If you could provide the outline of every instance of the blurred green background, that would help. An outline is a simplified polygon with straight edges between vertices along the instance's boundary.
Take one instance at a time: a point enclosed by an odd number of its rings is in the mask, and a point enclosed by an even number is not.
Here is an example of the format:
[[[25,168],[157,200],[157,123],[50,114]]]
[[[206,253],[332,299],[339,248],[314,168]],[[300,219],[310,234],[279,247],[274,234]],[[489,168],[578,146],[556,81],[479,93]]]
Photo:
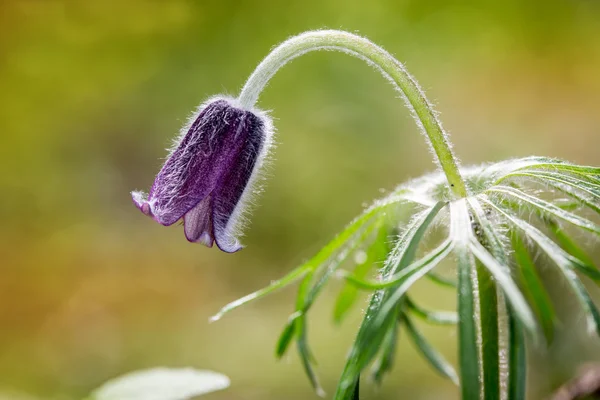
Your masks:
[[[367,36],[403,60],[437,105],[460,159],[467,164],[535,154],[559,157],[583,164],[598,165],[600,138],[600,3],[593,0],[480,1],[356,0],[252,1],[52,0],[2,0],[0,10],[0,399],[29,399],[23,392],[40,399],[77,399],[107,379],[130,370],[160,365],[210,368],[231,376],[233,387],[206,399],[315,399],[294,352],[278,363],[274,358],[274,344],[292,306],[294,290],[288,290],[233,313],[217,323],[206,322],[220,306],[279,277],[312,254],[383,190],[434,168],[426,146],[397,95],[379,75],[361,62],[342,54],[312,54],[293,62],[278,74],[260,100],[260,107],[271,110],[279,133],[269,179],[245,238],[246,249],[232,256],[186,242],[181,227],[164,228],[142,215],[131,203],[129,191],[149,188],[171,139],[196,105],[215,93],[235,94],[269,48],[291,35],[315,28],[341,28]],[[600,359],[599,342],[587,339],[578,310],[563,295],[560,282],[554,287],[562,317],[559,338],[547,353],[533,350],[530,395],[537,400],[569,376],[582,361]],[[457,399],[457,389],[437,376],[405,341],[401,339],[396,368],[380,390],[366,385],[367,399]],[[341,327],[335,327],[330,316],[335,284],[313,310],[310,333],[324,387],[331,395],[362,311],[358,309]],[[455,359],[455,331],[445,328],[423,329],[451,360]],[[416,289],[424,303],[451,306],[455,294],[423,284]]]

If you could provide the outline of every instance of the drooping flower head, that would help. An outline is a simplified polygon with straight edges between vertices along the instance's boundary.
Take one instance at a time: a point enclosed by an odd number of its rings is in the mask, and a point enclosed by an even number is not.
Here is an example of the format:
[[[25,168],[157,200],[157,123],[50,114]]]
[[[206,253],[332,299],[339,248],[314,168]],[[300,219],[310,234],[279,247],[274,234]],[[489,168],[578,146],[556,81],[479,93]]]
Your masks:
[[[242,248],[238,238],[242,223],[244,209],[248,202],[258,171],[263,163],[271,143],[272,127],[270,119],[262,112],[245,110],[236,105],[236,100],[220,97],[213,99],[202,105],[184,129],[155,180],[147,196],[140,192],[132,192],[133,201],[140,210],[164,226],[169,226],[183,218],[184,229],[187,240],[211,247],[215,242],[220,249],[226,252],[234,252]]]

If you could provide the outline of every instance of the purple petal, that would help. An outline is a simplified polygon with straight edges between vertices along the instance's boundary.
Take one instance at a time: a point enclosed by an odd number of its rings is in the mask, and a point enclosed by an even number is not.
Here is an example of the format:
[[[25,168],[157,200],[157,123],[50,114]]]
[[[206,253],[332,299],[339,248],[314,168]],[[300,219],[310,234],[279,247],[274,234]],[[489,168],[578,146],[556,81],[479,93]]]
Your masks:
[[[227,173],[217,187],[214,193],[214,223],[215,239],[218,246],[221,250],[228,252],[234,252],[243,248],[235,236],[240,224],[241,212],[245,202],[243,198],[248,196],[247,190],[250,187],[249,182],[252,177],[256,162],[263,146],[263,141],[264,137],[260,135],[248,135],[245,137],[243,150],[239,155],[236,161]],[[248,131],[255,131],[251,127]]]
[[[186,131],[158,174],[148,196],[140,192],[133,192],[132,197],[135,204],[143,213],[150,216],[163,225],[170,225],[183,218],[185,234],[189,241],[202,243],[210,247],[215,241],[221,250],[229,252],[237,251],[242,247],[237,239],[242,212],[249,193],[258,160],[263,157],[270,142],[270,122],[266,116],[239,108],[229,100],[217,99],[202,107],[198,115]]]
[[[191,210],[184,215],[184,231],[188,241],[203,244],[208,247],[212,247],[214,242],[214,238],[212,218],[213,211],[212,208],[212,197],[209,195]]]
[[[236,153],[240,151],[240,144],[236,140],[237,133],[241,124],[246,117],[247,112],[233,107],[224,100],[217,100],[204,107],[177,147],[172,153],[157,176],[150,192],[149,198],[153,201],[153,212],[158,222],[164,225],[171,225],[182,217],[213,191],[222,175],[230,168]]]

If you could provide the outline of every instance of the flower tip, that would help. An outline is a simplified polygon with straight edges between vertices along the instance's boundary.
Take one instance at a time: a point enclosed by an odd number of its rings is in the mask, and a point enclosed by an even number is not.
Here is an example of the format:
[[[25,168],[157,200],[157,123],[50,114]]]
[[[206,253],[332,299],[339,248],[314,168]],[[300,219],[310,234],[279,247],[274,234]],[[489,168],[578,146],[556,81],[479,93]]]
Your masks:
[[[213,316],[209,317],[209,318],[208,322],[211,323],[218,321],[221,319],[221,314],[220,313]]]
[[[151,217],[153,216],[151,207],[149,203],[146,198],[146,195],[142,192],[132,191],[134,192],[131,192],[133,202],[136,207],[144,214]]]
[[[230,243],[225,244],[221,243],[220,243],[218,239],[216,242],[219,249],[224,252],[229,253],[234,253],[240,251],[244,246],[240,243],[237,241]]]
[[[200,233],[192,231],[193,228],[189,228],[189,225],[186,226],[184,221],[184,230],[185,236],[188,241],[192,243],[198,243],[203,245],[209,248],[212,248],[214,243],[214,238],[209,232],[205,231]]]
[[[215,231],[215,241],[219,249],[224,252],[229,253],[234,253],[240,250],[244,247],[239,241],[236,237],[235,233],[226,227],[224,229],[219,227]]]

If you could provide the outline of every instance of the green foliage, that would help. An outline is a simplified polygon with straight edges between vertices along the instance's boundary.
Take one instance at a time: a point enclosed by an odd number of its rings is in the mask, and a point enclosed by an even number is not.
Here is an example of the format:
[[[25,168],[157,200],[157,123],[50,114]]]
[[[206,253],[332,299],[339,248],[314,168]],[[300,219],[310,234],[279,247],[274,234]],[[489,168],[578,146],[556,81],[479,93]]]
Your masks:
[[[390,371],[399,333],[403,328],[418,350],[438,372],[460,384],[463,398],[498,398],[503,391],[512,399],[524,399],[526,387],[525,333],[536,346],[542,331],[548,344],[552,341],[555,321],[554,310],[542,283],[531,251],[540,251],[555,263],[571,288],[587,318],[590,330],[598,330],[600,315],[578,276],[578,272],[594,280],[600,277],[599,272],[585,252],[562,228],[558,221],[570,224],[586,235],[600,236],[599,226],[580,212],[586,209],[597,212],[596,196],[600,191],[600,169],[577,166],[549,158],[530,157],[461,170],[471,193],[466,199],[451,200],[443,175],[435,174],[405,184],[367,210],[312,259],[293,272],[294,276],[305,276],[298,295],[298,303],[278,343],[277,354],[281,355],[291,340],[296,339],[304,364],[311,365],[305,325],[298,326],[323,286],[351,252],[359,248],[366,252],[368,261],[349,271],[338,272],[346,281],[335,311],[335,321],[341,321],[354,301],[355,293],[348,285],[374,293],[350,352],[334,398],[340,400],[357,398],[356,387],[362,373],[370,363],[374,364],[373,379],[378,382]],[[408,294],[412,284],[424,277],[440,280],[432,271],[451,254],[456,256],[458,276],[458,313],[429,311],[418,305]],[[460,374],[456,374],[453,369],[415,327],[413,316],[433,324],[458,324],[459,360]],[[446,227],[448,236],[432,249],[432,226]],[[503,378],[500,373],[502,358],[506,359],[509,374]],[[577,207],[566,209],[562,206],[569,200],[578,201]],[[399,222],[397,216],[410,214],[412,209],[416,216]],[[313,385],[318,388],[313,370],[306,367]],[[278,281],[260,294],[284,286]],[[392,231],[401,225],[401,233],[390,241]],[[219,315],[243,303],[235,303],[223,309]],[[387,251],[387,257],[382,267],[376,267]],[[539,216],[539,227],[534,226],[533,216]],[[377,280],[369,279],[369,273],[377,273]],[[506,344],[501,341],[502,332],[506,332]],[[547,183],[542,192],[539,188],[540,183]],[[320,272],[321,279],[310,278]],[[551,233],[554,240],[544,232],[543,228]],[[293,281],[285,278],[286,285]]]

